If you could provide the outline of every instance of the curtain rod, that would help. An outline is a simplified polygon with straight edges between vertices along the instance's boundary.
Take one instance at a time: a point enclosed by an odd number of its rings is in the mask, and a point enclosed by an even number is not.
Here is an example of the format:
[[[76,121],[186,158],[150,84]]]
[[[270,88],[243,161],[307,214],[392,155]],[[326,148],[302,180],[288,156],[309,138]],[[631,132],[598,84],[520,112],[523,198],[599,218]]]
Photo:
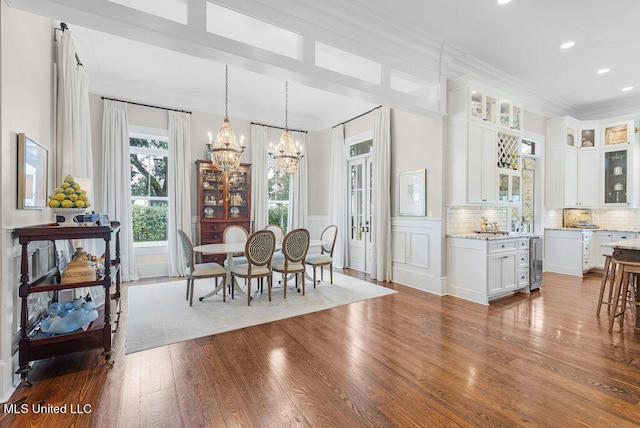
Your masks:
[[[275,126],[263,124],[255,122],[251,122],[250,124],[252,125],[256,125],[268,127],[276,129],[279,129],[284,130],[284,128],[282,127]],[[289,127],[289,131],[295,132],[308,133],[308,131],[291,129]]]
[[[129,104],[152,108],[160,109],[164,110],[180,112],[190,114],[192,114],[192,112],[183,110],[165,107],[158,106],[127,101],[114,98],[104,97],[104,96],[100,98],[103,100],[107,100],[123,102]]]
[[[54,41],[57,41],[57,38],[55,36],[55,32],[56,30],[64,32],[64,31],[68,29],[68,27],[66,23],[62,22],[60,24],[60,28],[54,28]],[[81,62],[77,53],[76,51],[75,53],[75,57],[76,61],[79,66],[83,66],[82,62]]]
[[[382,105],[380,105],[370,110],[352,118],[347,120],[332,127],[332,129],[337,127],[341,125],[344,125],[349,122],[359,118],[372,112],[376,110],[377,109],[382,107]]]

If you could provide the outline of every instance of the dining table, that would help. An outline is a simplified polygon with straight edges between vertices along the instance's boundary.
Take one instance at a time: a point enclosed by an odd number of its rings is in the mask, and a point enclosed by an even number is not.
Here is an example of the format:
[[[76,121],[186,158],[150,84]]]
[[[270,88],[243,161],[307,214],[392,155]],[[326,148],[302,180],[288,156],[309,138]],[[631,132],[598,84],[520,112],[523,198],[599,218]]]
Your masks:
[[[197,252],[203,254],[227,254],[226,273],[226,280],[220,284],[211,292],[206,295],[199,298],[201,300],[212,296],[218,293],[226,286],[232,287],[232,280],[231,269],[233,265],[233,259],[235,254],[244,253],[246,244],[245,242],[234,242],[230,243],[215,243],[198,245],[193,247],[194,252]],[[315,248],[329,244],[328,242],[321,240],[309,240],[309,248]],[[237,283],[235,280],[233,285],[236,292],[244,294],[243,290],[239,287],[236,287]],[[305,277],[311,281],[314,281],[305,270]],[[279,242],[276,246],[276,252],[281,249]]]
[[[627,239],[629,240],[616,241],[602,244],[603,247],[612,248],[612,258],[616,261],[625,261],[640,262],[640,239]],[[640,329],[640,305],[636,305],[636,322],[635,327]],[[640,302],[640,293],[636,293],[636,301]],[[610,313],[615,313],[615,310]]]

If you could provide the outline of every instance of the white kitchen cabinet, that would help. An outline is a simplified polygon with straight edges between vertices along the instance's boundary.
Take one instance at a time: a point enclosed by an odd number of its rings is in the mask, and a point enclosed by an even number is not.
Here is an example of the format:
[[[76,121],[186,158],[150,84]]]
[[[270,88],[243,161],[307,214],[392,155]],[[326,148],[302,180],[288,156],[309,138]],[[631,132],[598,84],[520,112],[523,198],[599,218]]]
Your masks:
[[[580,121],[568,116],[547,120],[545,192],[545,207],[550,208],[581,207],[638,207],[640,187],[638,183],[638,168],[640,157],[634,130],[634,120],[616,120]]]
[[[546,208],[578,207],[598,207],[597,189],[600,183],[598,162],[599,162],[597,146],[586,143],[583,147],[581,140],[581,122],[569,117],[565,117],[547,121],[547,139],[548,143],[546,155]],[[585,139],[592,134],[586,132]]]
[[[525,288],[529,286],[529,240],[528,238],[518,239],[518,280],[517,278],[519,288]]]
[[[524,245],[519,244],[522,239],[512,238],[497,239],[493,240],[460,238],[448,237],[447,242],[448,266],[448,282],[449,294],[461,298],[483,304],[488,304],[490,300],[508,295],[518,290],[526,290],[528,285],[528,244]]]
[[[603,244],[612,242],[612,232],[608,231],[597,231],[593,233],[591,246],[592,250],[591,254],[592,264],[593,268],[602,269],[604,268],[605,258],[605,254],[610,256],[612,249],[608,247],[603,247]]]
[[[620,207],[638,207],[638,196],[637,198],[638,187],[634,175],[634,163],[634,152],[632,144],[618,144],[603,148],[602,154],[603,165],[602,172],[603,177],[602,196],[602,200],[603,206]]]
[[[616,231],[600,230],[594,232],[592,237],[591,246],[592,250],[591,255],[591,264],[593,268],[602,269],[604,268],[605,259],[605,255],[611,255],[612,251],[612,247],[604,247],[603,244],[608,243],[634,239],[638,239],[638,234],[634,232],[624,231]]]
[[[469,127],[467,160],[468,170],[467,197],[469,203],[496,203],[495,166],[495,159],[497,135],[496,129],[492,127],[487,127],[483,124],[475,123],[470,123]]]
[[[543,265],[545,271],[565,274],[577,276],[582,276],[585,270],[588,270],[591,266],[590,258],[591,248],[590,237],[592,232],[579,229],[573,230],[563,230],[545,229],[544,249],[544,261]]]
[[[576,190],[577,198],[575,202],[575,206],[584,207],[594,207],[598,206],[598,198],[596,190],[599,188],[599,181],[598,166],[599,160],[598,151],[594,148],[582,148],[578,149],[577,168]]]
[[[448,101],[448,118],[449,132],[447,180],[448,205],[465,204],[504,205],[519,204],[521,199],[521,180],[520,153],[522,118],[522,109],[516,99],[494,91],[487,91],[467,82],[456,82],[449,85]]]

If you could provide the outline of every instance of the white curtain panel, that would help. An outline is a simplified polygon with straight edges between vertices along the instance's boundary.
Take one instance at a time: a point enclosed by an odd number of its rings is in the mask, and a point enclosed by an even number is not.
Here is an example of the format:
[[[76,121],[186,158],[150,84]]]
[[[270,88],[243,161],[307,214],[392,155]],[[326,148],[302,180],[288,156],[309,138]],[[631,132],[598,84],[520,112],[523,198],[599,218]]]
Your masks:
[[[87,73],[83,66],[78,65],[75,57],[76,51],[70,30],[65,30],[58,41],[57,48],[57,88],[56,111],[56,133],[54,157],[55,156],[54,187],[59,186],[67,175],[73,175],[77,182],[82,177],[82,188],[87,191],[91,203],[95,204],[93,180],[93,161],[91,139],[91,128]],[[95,240],[73,240],[73,246],[83,248],[92,255],[99,251]],[[88,209],[93,211],[93,206]]]
[[[374,113],[373,160],[373,206],[372,245],[373,249],[372,264],[372,278],[381,281],[388,281],[392,279],[391,262],[391,211],[390,206],[391,184],[391,169],[390,111],[387,107],[380,107]]]
[[[332,129],[332,141],[331,156],[329,176],[329,197],[328,216],[329,224],[334,224],[338,226],[338,231],[335,244],[333,258],[333,264],[338,268],[343,268],[347,266],[348,256],[348,235],[349,231],[348,218],[348,166],[345,155],[345,150],[344,125],[339,125]]]
[[[70,30],[64,30],[59,40],[57,52],[57,98],[56,105],[55,180],[56,186],[60,184],[66,175],[89,178],[93,185],[93,160],[91,146],[90,111],[89,109],[88,80],[84,67],[78,65],[75,57],[76,51]]]
[[[131,181],[127,103],[109,100],[104,100],[102,139],[102,170],[101,213],[107,213],[110,220],[120,221],[121,272],[123,281],[139,280],[133,244],[133,237],[131,213],[131,194],[130,179]]]
[[[289,231],[299,228],[307,228],[308,214],[308,172],[307,163],[308,157],[304,156],[301,160],[299,166],[298,171],[294,174],[290,176],[289,191],[288,228]],[[306,132],[290,131],[292,139],[295,143],[299,143],[302,148],[302,153],[306,154],[305,146],[306,136]]]
[[[169,125],[169,157],[168,180],[169,211],[168,228],[169,262],[169,276],[182,276],[186,275],[184,255],[177,233],[179,229],[183,230],[187,235],[191,235],[191,202],[190,198],[191,192],[191,162],[190,113],[168,111]]]
[[[267,179],[268,175],[268,127],[256,124],[252,124],[250,137],[251,141],[251,162],[252,166],[251,177],[251,207],[252,231],[264,229],[268,223],[268,183]]]

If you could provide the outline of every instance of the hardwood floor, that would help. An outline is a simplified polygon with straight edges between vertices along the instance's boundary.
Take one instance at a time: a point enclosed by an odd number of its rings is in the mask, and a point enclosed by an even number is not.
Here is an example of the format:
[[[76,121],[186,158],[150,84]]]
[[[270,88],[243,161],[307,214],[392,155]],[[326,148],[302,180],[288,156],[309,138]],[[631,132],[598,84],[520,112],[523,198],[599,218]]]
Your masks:
[[[581,278],[545,273],[542,289],[530,296],[518,295],[500,300],[487,307],[450,297],[440,297],[395,284],[387,284],[399,293],[289,319],[131,354],[125,356],[126,312],[115,338],[115,367],[107,369],[98,351],[73,354],[36,362],[31,373],[32,387],[19,387],[10,403],[75,406],[90,413],[62,414],[0,414],[0,426],[197,427],[268,427],[301,426],[325,427],[392,426],[636,426],[640,425],[640,331],[634,331],[634,317],[627,316],[622,332],[617,324],[612,335],[607,332],[606,308],[598,318],[595,314],[600,275]]]

